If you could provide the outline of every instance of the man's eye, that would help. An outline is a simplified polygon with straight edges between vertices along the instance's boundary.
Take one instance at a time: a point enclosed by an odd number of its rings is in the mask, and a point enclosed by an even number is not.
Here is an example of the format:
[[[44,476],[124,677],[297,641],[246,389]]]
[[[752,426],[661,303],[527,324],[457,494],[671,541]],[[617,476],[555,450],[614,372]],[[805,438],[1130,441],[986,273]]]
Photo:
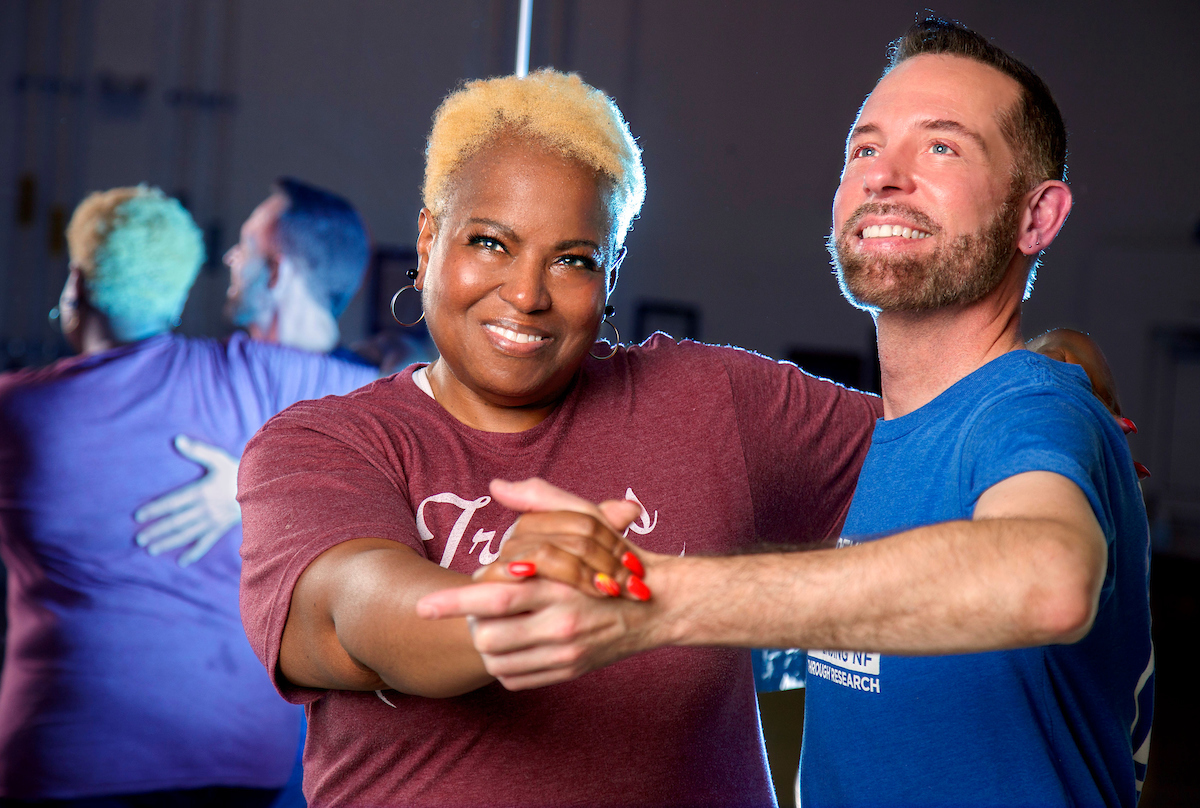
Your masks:
[[[946,144],[942,143],[936,143],[931,146],[931,152],[936,154],[949,155],[955,153],[953,149]]]
[[[877,155],[877,152],[875,148],[871,146],[861,146],[854,150],[852,157],[873,157]]]

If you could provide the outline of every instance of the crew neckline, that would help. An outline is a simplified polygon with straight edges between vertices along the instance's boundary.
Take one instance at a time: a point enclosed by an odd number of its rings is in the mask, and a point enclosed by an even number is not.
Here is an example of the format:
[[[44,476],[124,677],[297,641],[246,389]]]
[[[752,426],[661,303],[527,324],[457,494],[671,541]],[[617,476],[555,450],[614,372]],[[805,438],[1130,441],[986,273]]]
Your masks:
[[[580,389],[583,385],[582,370],[560,402],[541,422],[526,430],[515,432],[495,432],[477,429],[462,422],[441,405],[433,394],[427,375],[428,364],[421,364],[413,369],[409,376],[414,386],[424,394],[419,398],[424,406],[432,407],[447,424],[466,439],[494,451],[528,451],[537,445],[543,436],[556,429],[565,413],[575,408]],[[422,378],[417,378],[419,372]]]
[[[1035,365],[1039,364],[1037,357],[1053,362],[1063,372],[1075,377],[1077,382],[1081,376],[1090,391],[1090,384],[1083,369],[1075,365],[1060,362],[1022,348],[1007,352],[981,366],[957,381],[925,405],[903,416],[893,419],[878,418],[872,440],[876,442],[884,442],[901,438],[939,417],[949,408],[958,406],[957,402],[966,399],[983,397],[992,387],[995,376],[1011,364],[1028,363]]]

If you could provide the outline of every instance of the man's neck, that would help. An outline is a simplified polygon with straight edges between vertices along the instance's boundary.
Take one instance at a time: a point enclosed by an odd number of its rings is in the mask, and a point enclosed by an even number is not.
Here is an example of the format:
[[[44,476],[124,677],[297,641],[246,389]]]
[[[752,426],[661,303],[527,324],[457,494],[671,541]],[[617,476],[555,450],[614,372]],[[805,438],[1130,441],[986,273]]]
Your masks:
[[[281,275],[272,290],[274,306],[269,319],[252,325],[249,330],[253,338],[311,352],[328,353],[336,347],[340,336],[337,321],[329,310],[314,299],[306,284],[294,270],[282,271],[285,265],[281,265]]]
[[[912,412],[928,403],[958,381],[1003,354],[1023,347],[1020,324],[1022,283],[1019,290],[1014,290],[1009,277],[999,287],[983,299],[972,304],[918,312],[881,312],[876,319],[876,324],[885,419],[894,419]]]

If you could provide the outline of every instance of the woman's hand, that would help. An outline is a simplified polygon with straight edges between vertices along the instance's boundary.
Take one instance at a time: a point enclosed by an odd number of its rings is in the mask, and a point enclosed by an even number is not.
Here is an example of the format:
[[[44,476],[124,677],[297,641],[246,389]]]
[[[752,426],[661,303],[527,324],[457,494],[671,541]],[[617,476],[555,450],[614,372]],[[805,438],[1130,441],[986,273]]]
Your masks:
[[[510,582],[536,576],[565,583],[589,595],[600,598],[625,596],[642,602],[652,597],[643,580],[645,573],[644,553],[622,538],[620,532],[640,516],[640,506],[628,500],[611,500],[595,505],[535,479],[516,484],[493,480],[490,491],[497,502],[522,513],[495,562],[480,569],[474,576],[475,581]]]

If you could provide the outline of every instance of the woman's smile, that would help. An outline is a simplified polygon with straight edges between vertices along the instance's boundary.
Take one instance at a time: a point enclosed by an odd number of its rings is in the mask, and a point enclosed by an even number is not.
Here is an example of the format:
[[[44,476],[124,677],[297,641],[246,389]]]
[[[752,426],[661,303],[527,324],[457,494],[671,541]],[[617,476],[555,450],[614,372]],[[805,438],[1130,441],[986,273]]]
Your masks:
[[[485,323],[484,328],[492,335],[494,344],[502,351],[519,355],[527,355],[546,346],[551,339],[549,335],[531,330],[525,327],[504,325],[495,323]]]

